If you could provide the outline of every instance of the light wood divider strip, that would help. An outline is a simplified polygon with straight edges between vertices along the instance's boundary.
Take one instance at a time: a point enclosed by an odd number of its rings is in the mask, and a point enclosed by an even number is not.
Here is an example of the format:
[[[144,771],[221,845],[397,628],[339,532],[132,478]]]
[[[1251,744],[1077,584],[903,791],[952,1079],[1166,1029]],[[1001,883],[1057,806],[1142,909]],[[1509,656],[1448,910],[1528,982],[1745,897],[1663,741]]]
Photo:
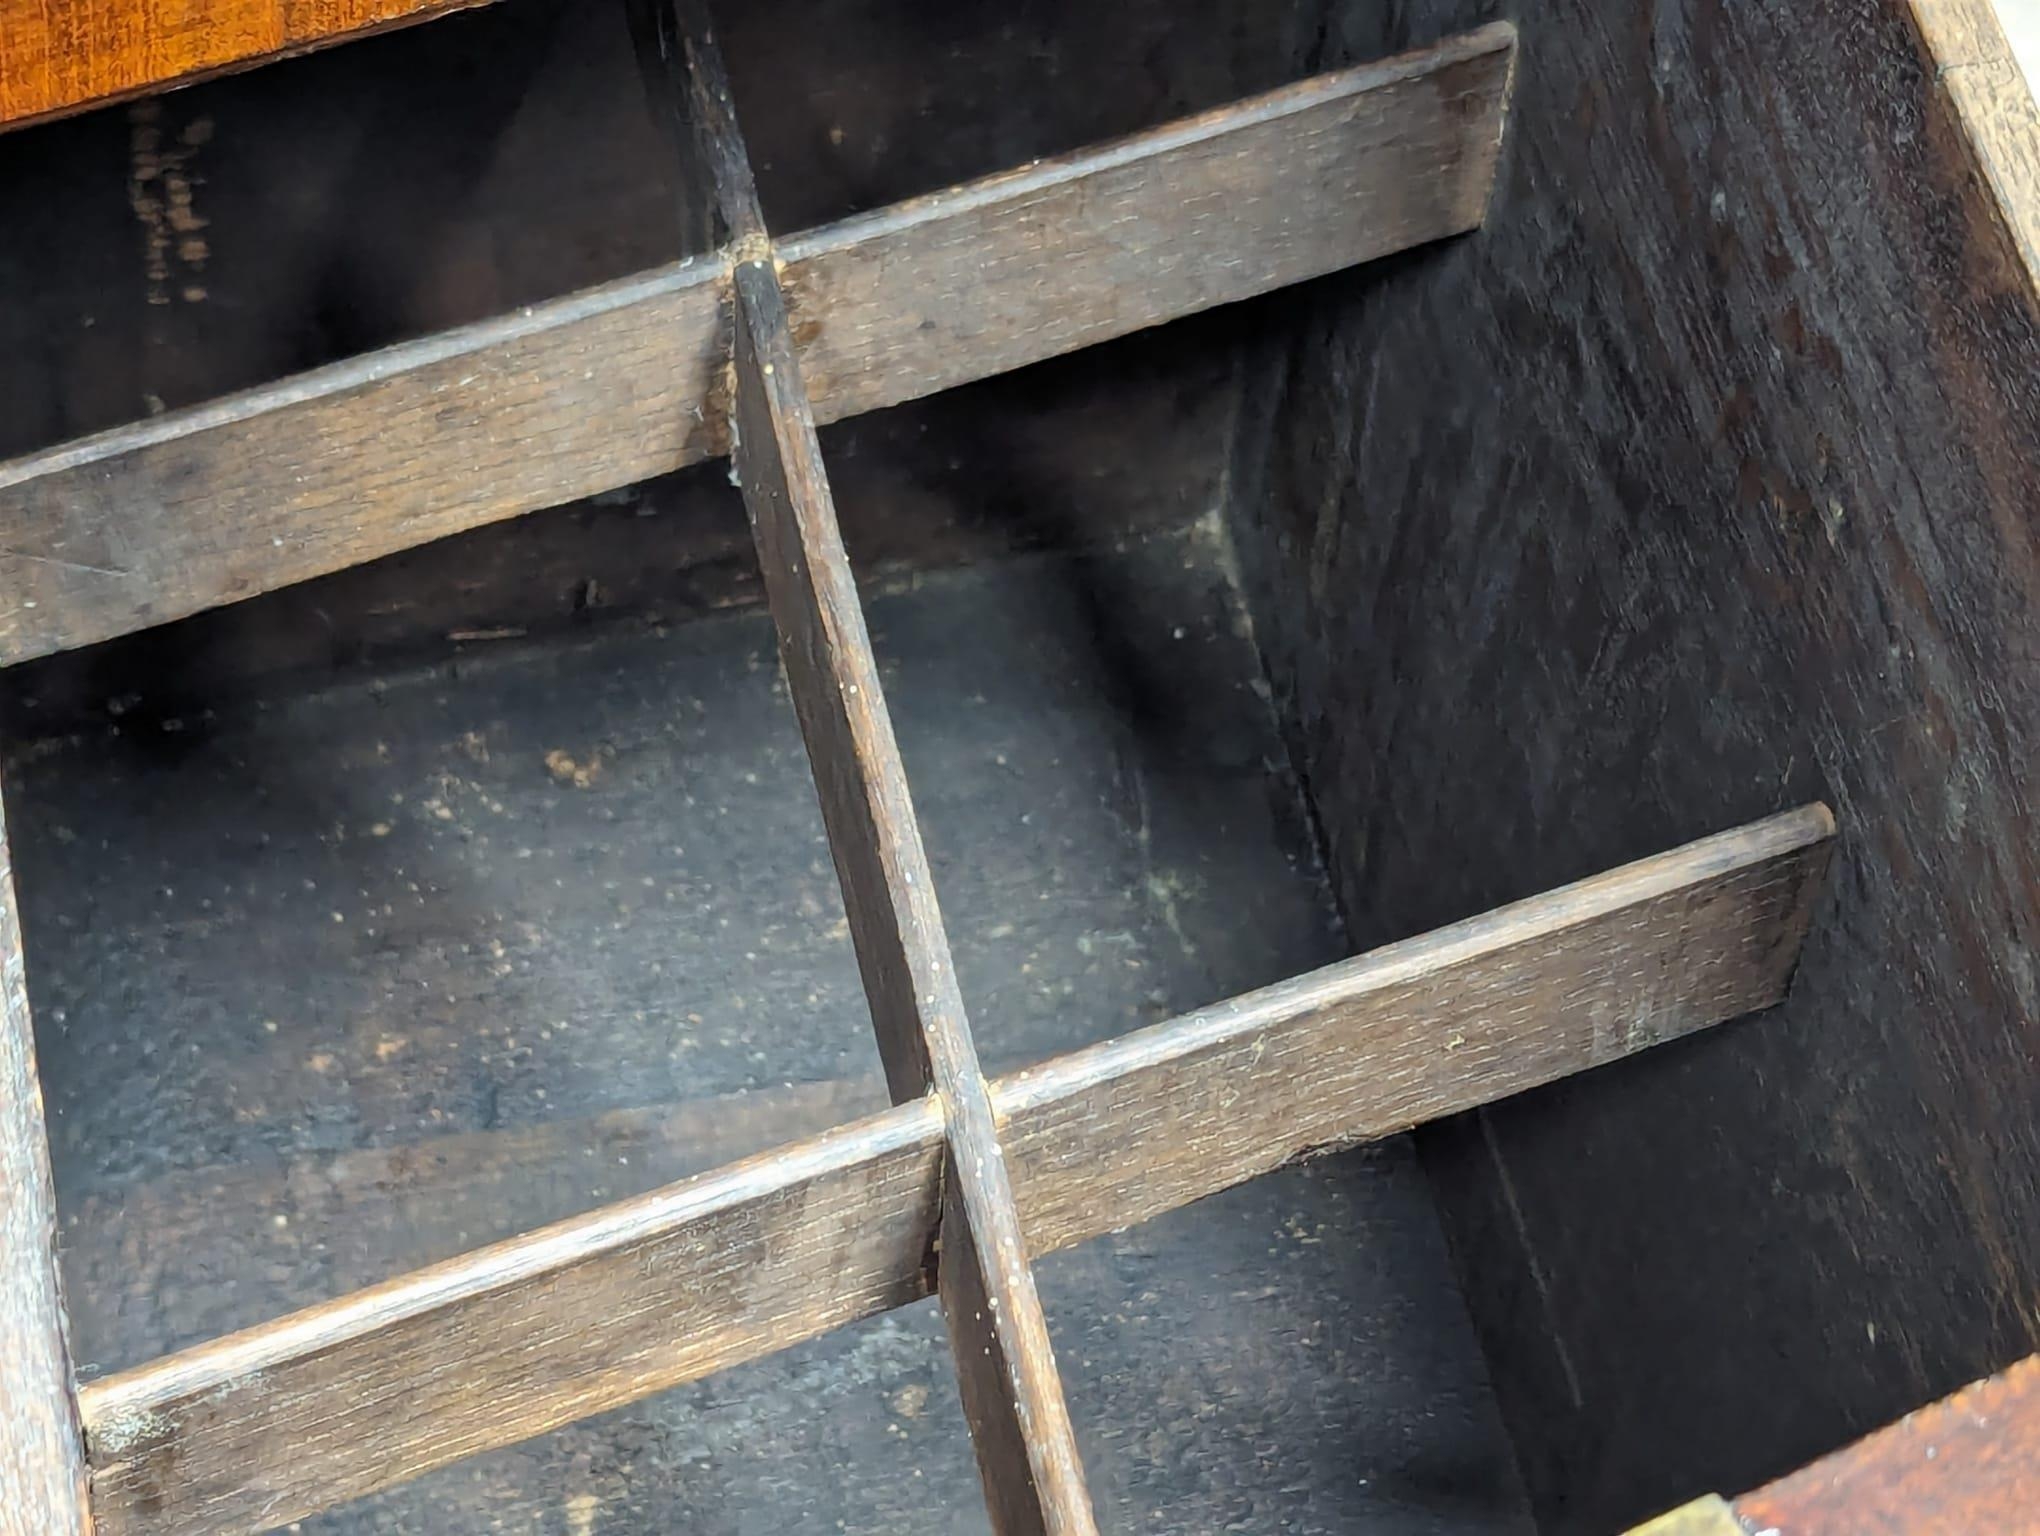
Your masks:
[[[1001,1536],[1096,1536],[1095,1519],[999,1140],[848,555],[843,542],[753,176],[705,0],[669,0],[687,66],[683,83],[731,239],[735,299],[733,469],[742,489],[791,694],[808,752],[889,1089],[897,1103],[933,1095],[944,1115],[943,1201],[933,1266],[994,1531]]]
[[[1834,825],[1827,807],[1814,804],[1057,1059],[1000,1081],[994,1090],[1030,1242],[1040,1254],[1145,1220],[1314,1152],[1382,1137],[1579,1072],[1778,1001],[1784,994],[1821,887]]]
[[[22,939],[4,816],[0,813],[0,1536],[88,1536],[93,1528],[87,1511],[85,1458],[72,1378],[56,1253],[55,1199],[26,982]]]
[[[809,753],[888,1083],[896,1101],[933,1091],[945,1112],[949,1149],[937,1274],[962,1394],[996,1531],[1002,1536],[1093,1536],[1096,1526],[992,1111],[852,574],[839,530],[776,278],[768,256],[737,268],[737,438],[734,451],[791,692]]]
[[[2040,308],[2040,101],[2005,32],[1997,0],[1910,0],[1911,10],[1934,68],[1934,88],[1948,93],[1968,141],[1965,147],[1980,181],[1990,189],[1998,213],[2020,256],[2030,301]],[[2030,29],[2030,0],[2018,0],[2019,20]]]
[[[824,423],[932,393],[1479,227],[1486,212],[1502,140],[1517,33],[1499,21],[1417,52],[1320,76],[1110,144],[912,200],[781,242],[782,276],[797,335],[806,336],[801,355],[818,419]]]
[[[921,1098],[847,1128],[569,1220],[81,1388],[101,1536],[186,1536],[267,1530],[482,1450],[515,1442],[929,1294],[945,1141],[937,1104]],[[1343,1146],[1482,1105],[1777,1002],[1783,996],[1821,886],[1834,821],[1816,805],[1724,834],[1047,1063],[992,1085],[1028,1243],[1042,1253],[1118,1229],[1323,1148]]]
[[[99,1536],[193,1536],[269,1530],[439,1466],[588,1417],[928,1294],[927,1249],[938,1218],[943,1129],[936,1105],[923,1101],[437,1265],[81,1388]]]
[[[701,258],[0,464],[0,665],[110,638],[512,516],[644,479],[727,451],[728,272],[719,259]],[[1195,118],[805,234],[783,245],[783,281],[818,421],[905,400],[1477,227],[1493,180],[1515,39],[1500,23],[1406,56],[1318,77]]]

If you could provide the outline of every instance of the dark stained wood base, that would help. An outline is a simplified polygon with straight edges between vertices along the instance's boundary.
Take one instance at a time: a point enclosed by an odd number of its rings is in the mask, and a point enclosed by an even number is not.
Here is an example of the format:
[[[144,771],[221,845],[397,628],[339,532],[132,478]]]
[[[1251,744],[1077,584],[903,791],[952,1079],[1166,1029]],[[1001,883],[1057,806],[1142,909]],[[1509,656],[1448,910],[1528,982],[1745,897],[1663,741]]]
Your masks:
[[[506,643],[440,666],[87,742],[20,766],[21,859],[78,1344],[95,1375],[848,1120],[885,1103],[797,731],[775,675],[771,629],[756,612],[567,645]],[[1209,527],[1080,557],[1031,557],[930,576],[873,602],[871,625],[970,997],[990,1070],[1003,1071],[1338,958],[1338,940],[1279,749]],[[1042,1264],[1042,1286],[1102,1523],[1114,1530],[1390,1528],[1426,1533],[1525,1531],[1422,1185],[1403,1143],[1270,1178]],[[920,1307],[306,1521],[307,1532],[575,1530],[573,1522],[737,1532],[791,1511],[820,1529],[981,1531],[983,1516],[937,1318]]]

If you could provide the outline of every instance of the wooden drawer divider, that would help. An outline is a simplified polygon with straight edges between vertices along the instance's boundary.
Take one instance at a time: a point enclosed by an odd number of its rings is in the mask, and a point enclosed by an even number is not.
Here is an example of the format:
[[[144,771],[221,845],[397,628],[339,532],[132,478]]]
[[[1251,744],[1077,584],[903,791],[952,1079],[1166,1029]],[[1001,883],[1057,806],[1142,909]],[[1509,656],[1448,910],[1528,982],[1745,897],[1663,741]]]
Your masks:
[[[1810,805],[996,1080],[983,1076],[816,436],[815,423],[897,402],[1478,225],[1494,170],[1515,39],[1504,25],[778,243],[768,233],[705,8],[676,0],[648,15],[649,72],[695,125],[727,237],[721,254],[0,466],[0,663],[86,643],[725,452],[743,491],[895,1107],[845,1127],[79,1387],[70,1380],[55,1278],[53,1209],[11,883],[0,882],[0,1174],[0,1384],[10,1405],[0,1469],[27,1497],[0,1509],[0,1533],[265,1531],[482,1450],[514,1442],[933,1293],[940,1295],[994,1526],[1002,1533],[1090,1533],[1096,1526],[1029,1258],[1140,1221],[1321,1150],[1390,1135],[1775,1003],[1787,987],[1821,882],[1834,820]]]
[[[615,488],[728,452],[730,262],[707,255],[0,464],[0,665],[96,642],[505,518]],[[1478,227],[1492,186],[1514,55],[1514,30],[1500,23],[1405,56],[1327,74],[1144,133],[797,234],[777,245],[780,276],[818,422],[827,422],[915,398]]]

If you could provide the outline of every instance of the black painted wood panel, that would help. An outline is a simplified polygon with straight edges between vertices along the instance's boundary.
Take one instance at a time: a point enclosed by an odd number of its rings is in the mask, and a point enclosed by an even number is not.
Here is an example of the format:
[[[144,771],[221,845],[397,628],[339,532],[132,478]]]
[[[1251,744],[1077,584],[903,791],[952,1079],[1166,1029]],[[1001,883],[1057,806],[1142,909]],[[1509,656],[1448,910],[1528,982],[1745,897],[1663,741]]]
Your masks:
[[[1536,1507],[1553,1532],[1608,1530],[1708,1489],[1748,1487],[2040,1345],[2040,866],[2031,765],[2040,751],[2040,368],[2035,302],[1898,0],[1755,3],[1523,0],[1517,102],[1489,226],[1449,249],[1325,283],[1290,304],[1291,345],[1269,368],[1263,422],[1241,459],[1242,549],[1261,591],[1260,624],[1356,946],[1412,931],[1781,802],[1825,796],[1842,824],[1834,890],[1782,1012],[1492,1111],[1429,1139],[1426,1151]],[[1342,6],[1333,55],[1416,43],[1491,15],[1492,4],[1419,1]]]

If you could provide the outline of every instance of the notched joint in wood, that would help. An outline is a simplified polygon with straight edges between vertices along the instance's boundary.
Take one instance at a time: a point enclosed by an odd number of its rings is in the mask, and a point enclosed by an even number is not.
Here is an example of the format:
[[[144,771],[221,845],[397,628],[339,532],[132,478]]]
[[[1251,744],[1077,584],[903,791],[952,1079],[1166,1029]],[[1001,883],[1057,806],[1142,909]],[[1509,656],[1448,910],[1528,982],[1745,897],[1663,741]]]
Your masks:
[[[749,263],[772,266],[776,272],[779,268],[773,241],[768,233],[758,230],[739,235],[724,247],[724,259],[731,269]]]

